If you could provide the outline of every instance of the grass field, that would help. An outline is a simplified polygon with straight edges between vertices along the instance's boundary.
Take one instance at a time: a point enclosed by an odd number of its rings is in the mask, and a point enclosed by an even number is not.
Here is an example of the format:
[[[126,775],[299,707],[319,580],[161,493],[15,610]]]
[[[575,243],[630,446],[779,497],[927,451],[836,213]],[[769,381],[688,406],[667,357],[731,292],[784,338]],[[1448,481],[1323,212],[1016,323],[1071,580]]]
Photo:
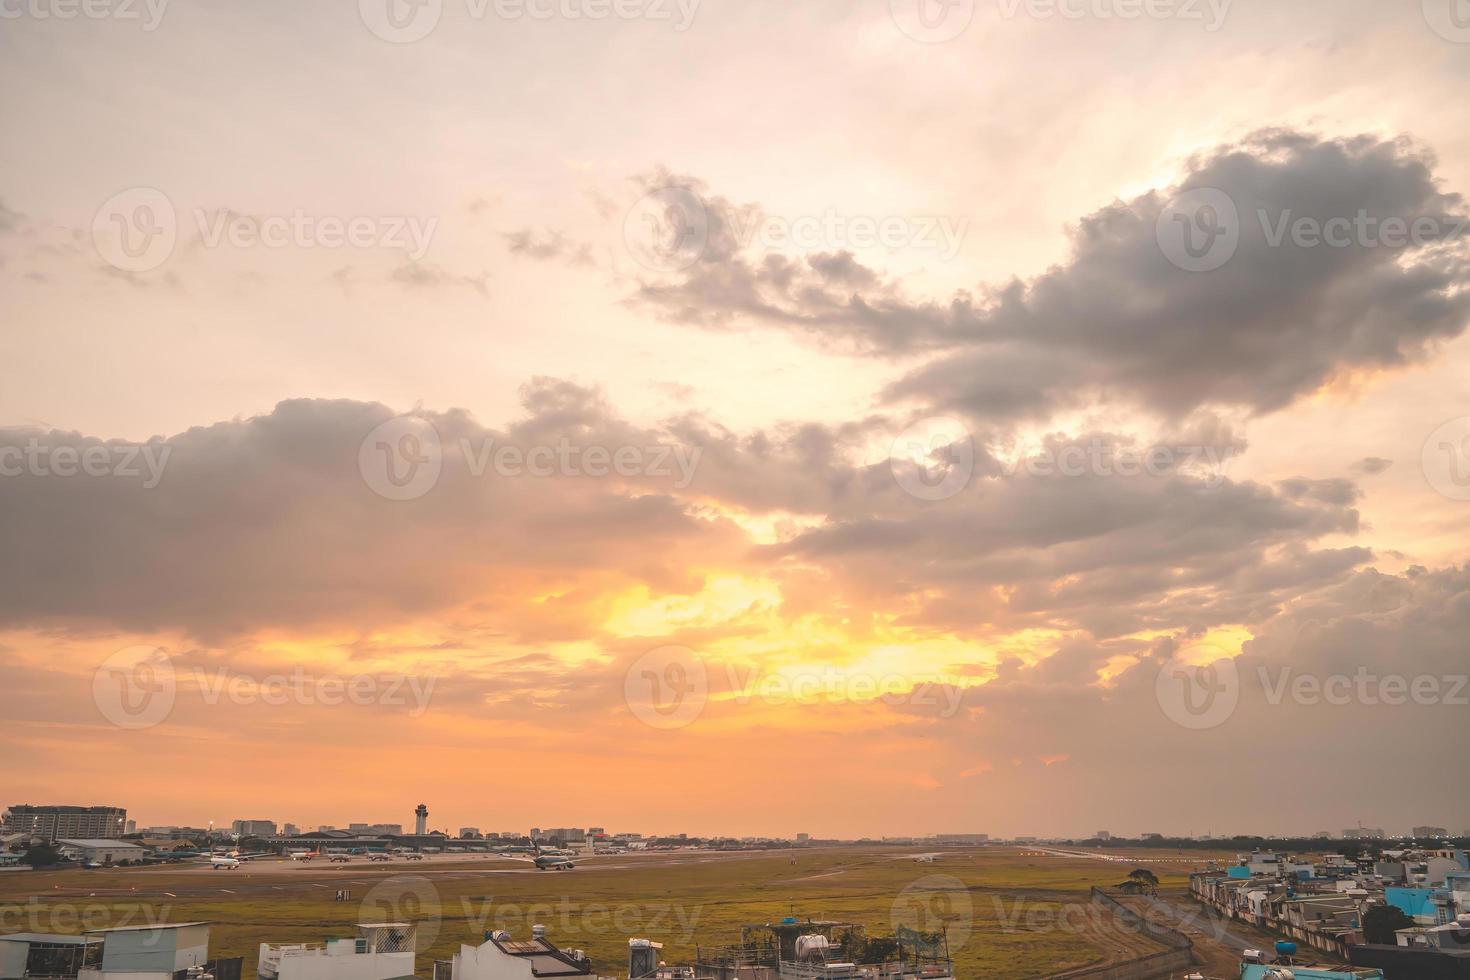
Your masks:
[[[478,943],[488,930],[503,929],[524,937],[533,923],[544,923],[553,942],[586,950],[604,975],[625,973],[627,939],[635,935],[663,941],[668,962],[687,961],[697,945],[734,944],[742,925],[775,921],[787,915],[862,923],[870,935],[889,935],[899,923],[931,930],[945,924],[960,977],[1017,980],[1122,955],[1144,940],[1100,926],[1087,906],[1089,886],[1118,883],[1145,856],[1165,887],[1179,888],[1210,855],[1152,853],[1116,863],[1000,847],[945,852],[935,863],[916,863],[913,848],[874,847],[803,851],[783,852],[727,854],[699,852],[590,859],[570,872],[537,872],[522,863],[491,859],[339,865],[253,862],[234,872],[178,866],[0,874],[0,931],[79,932],[111,925],[204,920],[211,922],[211,954],[245,957],[245,976],[253,978],[259,943],[311,942],[352,934],[355,922],[419,921],[418,974],[428,976],[433,958],[448,958],[464,943]],[[347,902],[333,900],[338,888],[352,892]]]

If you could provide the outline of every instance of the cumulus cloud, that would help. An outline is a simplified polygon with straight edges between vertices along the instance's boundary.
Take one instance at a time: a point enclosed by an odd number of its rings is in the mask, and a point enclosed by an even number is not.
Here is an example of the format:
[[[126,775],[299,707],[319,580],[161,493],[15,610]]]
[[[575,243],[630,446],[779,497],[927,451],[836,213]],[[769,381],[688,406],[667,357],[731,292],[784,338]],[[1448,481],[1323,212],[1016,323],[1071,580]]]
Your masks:
[[[802,424],[740,435],[693,414],[651,428],[623,421],[598,391],[543,377],[524,387],[522,417],[502,428],[485,427],[461,411],[409,413],[409,431],[386,406],[346,401],[288,400],[267,415],[196,428],[140,447],[137,478],[60,476],[27,470],[0,483],[0,544],[12,559],[0,572],[0,613],[14,623],[98,625],[137,630],[178,629],[210,638],[268,628],[366,627],[473,607],[508,634],[562,640],[601,639],[610,596],[640,588],[652,596],[697,594],[710,574],[735,574],[778,582],[788,613],[839,622],[857,608],[918,628],[966,633],[1037,627],[1087,630],[1097,635],[1261,619],[1297,589],[1344,573],[1370,556],[1364,548],[1312,550],[1314,541],[1357,531],[1356,487],[1347,480],[1290,480],[1275,487],[1236,481],[1177,459],[1133,476],[1107,470],[1132,444],[1107,432],[1048,442],[1046,457],[1066,460],[1074,446],[1107,465],[1074,473],[1047,471],[980,453],[974,475],[956,497],[933,504],[912,496],[901,464],[863,458],[859,449],[886,425],[878,418],[836,427]],[[380,470],[393,452],[420,456],[429,437],[443,470],[421,496],[396,501]],[[0,454],[39,445],[46,460],[112,445],[73,433],[10,430],[0,435]],[[766,514],[783,529],[763,544],[736,519]]]
[[[932,359],[891,386],[886,396],[994,421],[1037,418],[1102,399],[1131,403],[1175,419],[1211,404],[1271,413],[1347,374],[1396,369],[1426,359],[1439,343],[1462,334],[1470,314],[1470,265],[1462,198],[1439,189],[1428,152],[1404,140],[1357,136],[1334,139],[1273,129],[1195,157],[1179,184],[1115,202],[1079,220],[1067,259],[1029,282],[1015,281],[942,301],[911,298],[903,287],[839,252],[796,258],[778,254],[749,256],[736,235],[729,201],[705,196],[709,241],[684,273],[643,281],[637,297],[674,319],[708,326],[739,320],[773,325],[885,357],[930,353]],[[1219,268],[1195,272],[1172,262],[1160,238],[1160,221],[1204,192],[1221,192],[1234,210],[1238,244]],[[698,182],[668,177],[698,191]]]

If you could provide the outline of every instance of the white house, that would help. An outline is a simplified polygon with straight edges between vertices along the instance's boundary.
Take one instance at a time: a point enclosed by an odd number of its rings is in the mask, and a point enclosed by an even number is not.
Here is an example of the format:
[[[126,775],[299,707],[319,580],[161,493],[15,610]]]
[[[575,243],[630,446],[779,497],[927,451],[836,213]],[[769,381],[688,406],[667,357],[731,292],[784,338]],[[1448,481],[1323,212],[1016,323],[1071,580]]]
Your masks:
[[[358,937],[328,940],[322,943],[274,945],[262,942],[259,953],[258,976],[261,980],[411,980],[415,971],[416,926],[402,923],[360,924]]]
[[[451,980],[537,980],[548,977],[600,979],[593,970],[589,958],[580,950],[562,950],[546,939],[544,926],[533,926],[533,937],[528,940],[514,940],[505,932],[496,931],[479,947],[463,945],[453,958]]]

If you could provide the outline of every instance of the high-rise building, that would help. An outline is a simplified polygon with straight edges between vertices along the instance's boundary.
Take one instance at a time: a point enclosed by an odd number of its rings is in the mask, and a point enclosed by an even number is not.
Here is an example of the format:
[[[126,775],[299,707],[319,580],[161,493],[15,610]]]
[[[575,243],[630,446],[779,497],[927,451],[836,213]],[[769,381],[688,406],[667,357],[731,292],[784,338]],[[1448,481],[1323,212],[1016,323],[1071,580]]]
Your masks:
[[[137,832],[137,826],[136,821],[132,819],[127,819],[125,826],[125,834],[132,835]]]
[[[232,824],[232,833],[237,837],[267,837],[276,836],[277,826],[273,820],[235,820]]]
[[[288,822],[283,825],[281,832],[283,836],[296,836],[300,833],[299,828],[296,824]]]
[[[1419,838],[1441,838],[1449,836],[1447,829],[1443,827],[1426,826],[1412,827],[1412,836]]]
[[[480,839],[482,835],[479,828],[471,827],[463,827],[459,829],[458,837],[461,839]]]
[[[126,808],[104,806],[32,805],[17,804],[11,806],[4,822],[4,829],[10,833],[26,833],[49,840],[60,838],[77,839],[119,839],[127,828]]]

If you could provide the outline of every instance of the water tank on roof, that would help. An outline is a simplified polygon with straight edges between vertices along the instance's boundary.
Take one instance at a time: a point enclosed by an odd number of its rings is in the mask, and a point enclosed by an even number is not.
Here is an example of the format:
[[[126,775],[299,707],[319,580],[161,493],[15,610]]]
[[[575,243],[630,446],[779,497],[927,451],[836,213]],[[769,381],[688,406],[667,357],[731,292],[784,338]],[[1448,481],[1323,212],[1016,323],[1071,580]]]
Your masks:
[[[1277,941],[1275,944],[1275,950],[1278,955],[1293,956],[1297,953],[1298,947],[1296,943],[1291,941]]]

